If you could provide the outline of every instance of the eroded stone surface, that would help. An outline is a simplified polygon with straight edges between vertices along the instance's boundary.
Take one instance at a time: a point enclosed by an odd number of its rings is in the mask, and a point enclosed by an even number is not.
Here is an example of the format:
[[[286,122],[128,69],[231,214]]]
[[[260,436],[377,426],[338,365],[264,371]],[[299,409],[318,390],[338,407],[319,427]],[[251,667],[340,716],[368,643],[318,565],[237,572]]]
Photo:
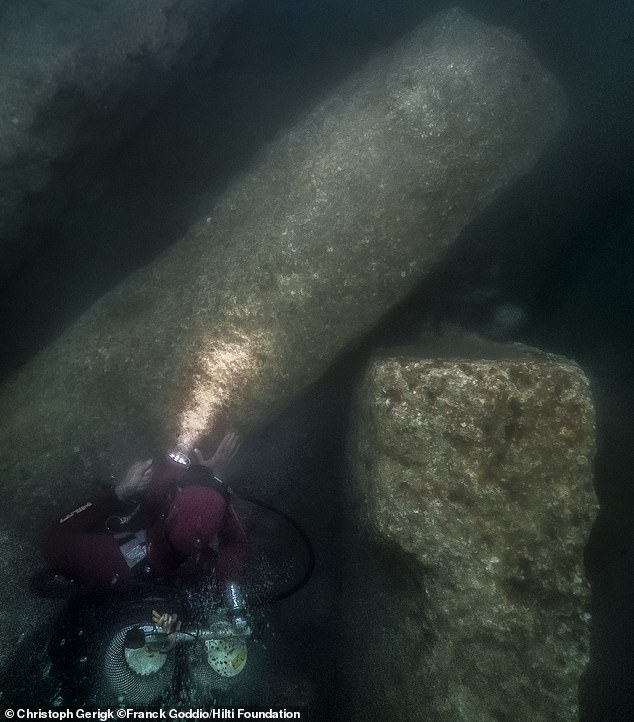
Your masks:
[[[359,400],[359,422],[355,436],[353,489],[361,535],[382,551],[373,553],[369,568],[378,585],[373,603],[367,579],[358,583],[365,592],[351,597],[362,600],[352,619],[379,616],[389,648],[411,650],[400,661],[393,656],[391,673],[382,676],[381,650],[372,621],[357,630],[361,648],[367,635],[377,657],[367,661],[371,681],[361,683],[368,695],[375,681],[384,709],[411,719],[483,721],[502,719],[577,720],[577,683],[589,656],[589,587],[583,572],[583,551],[596,510],[591,469],[595,443],[593,407],[585,374],[573,363],[558,357],[509,349],[507,359],[498,347],[494,359],[455,357],[419,358],[412,356],[378,359],[370,366]],[[396,561],[377,567],[376,558],[393,556],[410,569],[411,585],[394,599],[395,581],[390,581]],[[368,551],[356,550],[357,564],[363,570]],[[402,673],[399,684],[390,684],[398,670]]]

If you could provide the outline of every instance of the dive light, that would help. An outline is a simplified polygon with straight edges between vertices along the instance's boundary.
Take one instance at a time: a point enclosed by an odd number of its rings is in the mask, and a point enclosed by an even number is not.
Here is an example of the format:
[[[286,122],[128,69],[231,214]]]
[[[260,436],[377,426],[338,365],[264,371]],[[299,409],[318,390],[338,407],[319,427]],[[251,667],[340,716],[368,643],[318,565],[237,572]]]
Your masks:
[[[187,447],[179,443],[172,451],[168,452],[167,456],[170,461],[183,469],[187,469],[191,464],[191,460],[187,453],[188,451]]]

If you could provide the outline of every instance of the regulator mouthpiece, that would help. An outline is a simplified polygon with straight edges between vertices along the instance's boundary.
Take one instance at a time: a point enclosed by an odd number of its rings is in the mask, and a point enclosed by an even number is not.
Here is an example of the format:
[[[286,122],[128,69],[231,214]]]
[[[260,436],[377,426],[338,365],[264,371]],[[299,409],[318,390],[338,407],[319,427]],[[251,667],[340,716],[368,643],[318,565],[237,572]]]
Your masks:
[[[187,453],[187,448],[183,446],[179,445],[173,450],[167,454],[169,460],[180,467],[187,469],[191,464],[191,460]]]

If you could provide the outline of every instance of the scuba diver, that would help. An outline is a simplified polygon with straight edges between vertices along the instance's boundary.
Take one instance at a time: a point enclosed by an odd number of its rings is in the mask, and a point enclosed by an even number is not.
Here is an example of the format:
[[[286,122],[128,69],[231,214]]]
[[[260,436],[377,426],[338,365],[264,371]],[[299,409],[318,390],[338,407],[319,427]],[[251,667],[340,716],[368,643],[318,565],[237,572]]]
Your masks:
[[[241,569],[246,549],[246,536],[229,499],[230,488],[220,479],[239,449],[238,435],[229,432],[223,439],[213,456],[206,460],[198,449],[194,450],[197,463],[192,465],[182,452],[171,452],[166,462],[156,468],[151,459],[134,463],[109,495],[97,500],[86,501],[60,518],[46,533],[43,546],[44,557],[53,573],[84,587],[112,589],[132,581],[147,581],[171,584],[180,584],[213,579],[217,593],[230,596],[235,607],[238,603],[234,598],[240,595],[235,580]],[[157,613],[165,622],[171,615]]]
[[[229,432],[208,460],[196,448],[191,462],[183,449],[169,453],[163,462],[141,461],[132,464],[123,478],[102,498],[86,501],[59,518],[46,533],[42,551],[50,570],[32,580],[32,590],[39,595],[68,598],[42,656],[51,704],[144,705],[181,699],[183,694],[196,695],[206,703],[234,693],[234,681],[240,678],[244,695],[259,685],[260,667],[245,672],[248,642],[254,638],[252,624],[260,619],[264,605],[289,597],[306,584],[315,565],[311,543],[302,528],[286,513],[258,499],[237,494],[221,479],[240,447],[237,435]],[[270,560],[280,563],[280,556],[267,556],[267,543],[276,551],[283,539],[294,539],[283,547],[291,565],[306,567],[302,576],[288,575],[289,565],[279,570],[280,592]],[[240,515],[250,526],[250,548],[247,556],[247,536],[233,506],[240,501]],[[252,516],[257,508],[273,515],[257,529]],[[274,530],[273,538],[266,538],[267,530]],[[266,647],[256,645],[260,655]],[[271,524],[276,517],[282,526]]]

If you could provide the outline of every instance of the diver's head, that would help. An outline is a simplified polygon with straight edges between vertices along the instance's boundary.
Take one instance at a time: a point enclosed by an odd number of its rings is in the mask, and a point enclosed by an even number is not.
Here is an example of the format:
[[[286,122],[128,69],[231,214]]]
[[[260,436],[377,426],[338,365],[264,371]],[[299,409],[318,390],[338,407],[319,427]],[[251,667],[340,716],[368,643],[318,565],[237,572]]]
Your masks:
[[[165,531],[172,547],[179,553],[185,556],[190,556],[210,546],[221,527],[225,511],[225,504],[221,495],[216,491],[208,487],[198,486],[188,486],[184,488],[179,488],[172,501],[165,520]]]

